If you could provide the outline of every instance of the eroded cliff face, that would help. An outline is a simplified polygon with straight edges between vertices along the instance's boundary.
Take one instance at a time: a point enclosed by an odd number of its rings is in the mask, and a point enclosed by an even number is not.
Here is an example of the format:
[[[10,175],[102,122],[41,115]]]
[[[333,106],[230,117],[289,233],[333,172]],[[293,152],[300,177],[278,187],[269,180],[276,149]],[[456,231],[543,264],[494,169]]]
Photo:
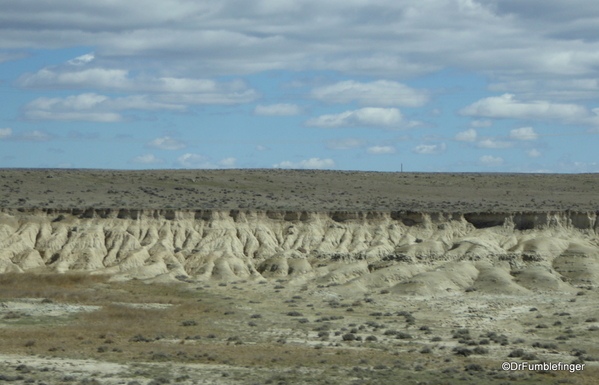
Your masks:
[[[312,280],[322,285],[340,284],[353,290],[384,288],[403,294],[435,294],[478,290],[521,295],[535,289],[567,291],[582,286],[593,286],[599,283],[599,223],[596,212],[493,213],[333,212],[205,211],[147,210],[61,210],[42,210],[6,210],[0,213],[0,272],[54,272],[85,271],[94,274],[111,274],[113,279],[190,280],[235,280],[283,277],[299,283]]]

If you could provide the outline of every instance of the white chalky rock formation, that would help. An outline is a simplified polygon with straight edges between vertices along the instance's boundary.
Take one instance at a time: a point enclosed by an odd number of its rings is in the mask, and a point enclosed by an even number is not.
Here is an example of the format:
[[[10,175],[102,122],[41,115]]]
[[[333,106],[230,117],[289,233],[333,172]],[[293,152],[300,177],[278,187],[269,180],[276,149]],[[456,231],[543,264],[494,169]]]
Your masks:
[[[283,278],[298,282],[310,280],[319,285],[334,285],[357,291],[388,289],[393,293],[408,295],[443,295],[475,291],[523,295],[536,291],[570,291],[599,284],[599,223],[595,212],[483,213],[333,212],[204,211],[90,209],[84,210],[5,210],[0,213],[0,272],[67,272],[74,271],[111,275],[114,280],[140,279],[157,280],[203,280],[214,279],[226,281]]]

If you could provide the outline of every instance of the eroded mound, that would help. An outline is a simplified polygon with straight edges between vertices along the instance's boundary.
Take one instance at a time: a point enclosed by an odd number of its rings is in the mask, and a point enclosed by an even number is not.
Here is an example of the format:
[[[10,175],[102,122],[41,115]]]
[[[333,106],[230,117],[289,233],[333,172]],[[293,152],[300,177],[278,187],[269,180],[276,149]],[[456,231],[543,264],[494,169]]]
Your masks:
[[[476,291],[512,294],[524,294],[534,291],[570,292],[577,286],[596,286],[599,282],[599,243],[596,213],[549,213],[435,214],[400,212],[308,212],[212,211],[99,210],[75,211],[38,210],[24,211],[11,210],[0,213],[0,272],[51,272],[84,271],[93,274],[110,274],[114,280],[141,279],[160,280],[217,280],[262,279],[287,277],[293,283],[313,282],[319,285],[337,286],[337,290],[366,291],[375,288],[388,288],[397,294],[438,295]]]

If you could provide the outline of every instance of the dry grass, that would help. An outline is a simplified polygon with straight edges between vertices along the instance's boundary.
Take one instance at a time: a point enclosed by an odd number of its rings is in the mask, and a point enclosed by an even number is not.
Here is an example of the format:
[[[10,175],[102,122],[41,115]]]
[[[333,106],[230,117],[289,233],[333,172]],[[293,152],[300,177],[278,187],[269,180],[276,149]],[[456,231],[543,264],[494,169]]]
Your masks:
[[[381,384],[407,380],[406,376],[433,384],[440,378],[447,383],[454,383],[465,376],[482,384],[497,384],[511,379],[493,380],[492,371],[502,375],[500,368],[501,360],[488,357],[461,357],[453,355],[448,348],[445,352],[436,349],[426,356],[417,352],[421,346],[417,344],[411,353],[409,345],[346,344],[330,348],[325,341],[320,349],[306,344],[274,342],[277,336],[260,336],[260,330],[245,328],[251,314],[259,312],[263,315],[257,322],[266,328],[271,325],[280,330],[297,330],[298,325],[283,314],[276,301],[243,309],[248,298],[241,296],[222,298],[223,292],[184,290],[178,285],[147,285],[137,281],[106,285],[99,277],[77,276],[29,276],[21,275],[0,276],[0,290],[15,289],[17,294],[23,294],[28,286],[31,293],[55,291],[67,299],[76,298],[73,293],[101,285],[106,298],[119,296],[118,302],[146,302],[151,299],[174,305],[167,308],[143,308],[107,303],[98,310],[68,317],[57,323],[11,324],[0,329],[1,352],[5,354],[18,354],[70,358],[90,358],[109,362],[156,364],[156,374],[172,363],[224,364],[257,376],[262,380],[278,373],[292,383],[304,378],[305,372],[293,372],[300,366],[315,371],[309,376],[339,376],[339,384],[359,375]],[[568,373],[557,373],[555,378],[548,374],[535,374],[534,381],[548,381],[567,380],[575,377],[578,384],[593,384],[598,371],[591,367],[575,375]],[[481,364],[485,370],[477,377],[464,372],[464,367],[470,363]],[[454,374],[440,374],[444,368],[457,368]],[[237,306],[235,314],[224,316],[231,306]],[[191,326],[182,326],[187,319],[197,323]],[[351,317],[368,317],[360,312],[354,312]],[[307,324],[300,327],[314,328],[315,324]],[[346,320],[338,324],[335,329],[350,321]],[[199,340],[185,338],[201,335]],[[142,335],[147,342],[133,337]],[[217,338],[207,338],[212,333]]]
[[[69,288],[85,286],[95,283],[101,283],[106,282],[107,277],[99,275],[77,274],[79,273],[65,274],[32,274],[12,273],[0,274],[0,288],[11,287],[28,288],[34,290],[46,289],[52,287]]]
[[[117,302],[156,303],[181,304],[186,299],[194,298],[187,291],[181,290],[182,285],[175,284],[165,285],[148,285],[136,280],[121,283],[111,284],[106,283],[109,277],[100,275],[93,275],[77,273],[55,274],[8,273],[0,275],[0,300],[24,298],[47,298],[66,303],[89,304],[105,304]]]
[[[100,276],[94,276],[83,274],[50,274],[8,273],[0,275],[0,298],[4,299],[19,298],[49,298],[57,300],[72,302],[85,302],[91,300],[92,293],[83,290],[95,284],[105,283],[108,278]]]

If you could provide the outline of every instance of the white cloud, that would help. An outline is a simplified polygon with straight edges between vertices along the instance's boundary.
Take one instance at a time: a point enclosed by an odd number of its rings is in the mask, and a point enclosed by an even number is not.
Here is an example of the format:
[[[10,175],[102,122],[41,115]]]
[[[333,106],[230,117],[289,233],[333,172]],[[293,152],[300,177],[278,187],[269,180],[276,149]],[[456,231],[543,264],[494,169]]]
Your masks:
[[[209,157],[198,154],[187,153],[177,158],[177,159],[174,163],[175,166],[180,167],[186,168],[205,169],[213,169],[232,168],[236,166],[238,160],[236,158],[232,157],[225,158],[216,163],[211,162]]]
[[[422,144],[417,146],[412,149],[412,151],[418,154],[431,155],[436,155],[441,154],[445,152],[447,147],[445,143],[442,143],[438,144]]]
[[[534,149],[527,150],[526,152],[528,156],[528,157],[533,158],[539,157],[543,154],[541,152],[533,148]]]
[[[254,110],[254,115],[273,116],[289,116],[298,115],[302,113],[302,108],[295,104],[274,104],[272,105],[265,105],[267,106],[260,105],[256,106]]]
[[[36,73],[26,73],[22,75],[14,82],[15,86],[26,89],[92,89],[111,92],[134,93],[150,94],[141,97],[159,102],[190,105],[219,104],[235,104],[252,102],[260,96],[257,91],[248,88],[245,81],[238,79],[227,82],[219,82],[209,79],[165,77],[158,77],[141,74],[130,78],[128,70],[100,68],[96,67],[80,69],[72,67],[85,66],[91,60],[85,55],[78,58],[68,61],[67,65],[43,68]]]
[[[521,102],[515,99],[515,95],[506,93],[498,97],[490,97],[482,99],[461,110],[460,114],[468,116],[478,116],[494,118],[502,118],[525,119],[537,120],[558,119],[564,121],[579,121],[589,116],[589,111],[584,107],[574,104],[566,104],[552,103],[548,101],[543,101]]]
[[[175,164],[187,168],[214,168],[208,163],[209,158],[205,156],[197,154],[187,153],[177,158]]]
[[[257,149],[255,150],[261,151],[265,151],[269,150],[269,148],[265,146],[261,145],[257,145],[255,148]]]
[[[25,110],[24,115],[28,120],[47,121],[77,121],[100,122],[107,123],[122,122],[128,120],[122,115],[117,113],[105,112],[60,112],[37,110]]]
[[[3,1],[0,23],[6,26],[0,39],[0,48],[43,48],[52,49],[85,46],[97,47],[93,63],[130,62],[134,68],[144,67],[139,63],[151,63],[148,67],[190,73],[201,73],[207,76],[235,75],[285,69],[293,71],[328,70],[385,78],[401,78],[449,68],[488,74],[490,78],[508,81],[545,77],[594,77],[599,57],[597,51],[596,4],[589,0],[577,1],[575,7],[564,1],[544,1],[541,7],[530,6],[529,2],[513,1],[435,0],[414,2],[393,0],[328,2],[314,0],[241,2],[237,0],[197,1],[166,0],[157,2],[134,0],[123,2],[72,1],[58,0],[27,6],[22,0]]]
[[[341,139],[332,139],[326,141],[327,145],[327,149],[334,150],[344,150],[362,147],[366,146],[368,142],[364,139],[350,138],[345,138]]]
[[[521,97],[525,99],[537,99],[538,97],[549,98],[554,101],[567,101],[572,100],[595,99],[599,94],[599,80],[592,78],[576,78],[562,79],[549,77],[544,79],[535,79],[515,80],[491,84],[488,89],[495,92],[507,92],[516,93]]]
[[[477,131],[473,129],[469,129],[467,130],[459,133],[455,136],[455,140],[460,141],[472,142],[476,141],[477,137]]]
[[[365,151],[369,154],[376,155],[390,154],[393,154],[397,152],[396,148],[391,146],[372,146],[374,147],[370,147]]]
[[[309,127],[335,128],[344,127],[354,127],[359,126],[392,128],[400,126],[403,121],[403,117],[400,111],[395,108],[387,108],[368,107],[336,114],[323,115],[315,118],[308,119],[304,124]]]
[[[21,141],[30,142],[39,142],[53,140],[55,136],[39,130],[27,131],[22,132],[16,135],[13,135],[13,130],[10,128],[0,128],[0,140],[6,139],[9,140]]]
[[[505,149],[510,148],[514,146],[514,142],[503,141],[490,138],[486,138],[488,139],[483,139],[477,142],[476,146],[480,148],[495,149]]]
[[[31,131],[25,131],[18,135],[11,137],[11,139],[20,141],[37,142],[48,141],[54,139],[54,136],[44,132],[37,130]]]
[[[472,127],[479,128],[485,128],[490,127],[493,125],[493,121],[491,120],[475,120],[470,123],[470,124]]]
[[[510,132],[510,138],[518,140],[536,140],[539,136],[536,132],[535,134],[533,127],[521,127],[523,128],[513,129]]]
[[[222,160],[218,162],[219,165],[226,168],[230,168],[235,167],[237,160],[237,159],[233,157],[229,157],[229,158],[222,159]]]
[[[335,162],[331,159],[310,158],[310,159],[297,162],[283,161],[277,164],[273,164],[273,168],[298,169],[331,169],[336,166]]]
[[[86,64],[94,60],[95,56],[93,52],[91,53],[82,55],[71,60],[67,61],[67,64],[75,66],[78,66]]]
[[[150,148],[162,149],[163,150],[177,150],[185,148],[187,145],[179,141],[168,136],[166,136],[161,138],[157,138],[149,142],[146,146]]]
[[[438,108],[435,108],[430,111],[429,110],[429,115],[434,116],[440,116],[442,113],[442,109]]]
[[[381,80],[368,83],[362,83],[351,80],[347,80],[331,85],[316,88],[312,90],[311,97],[318,100],[329,103],[336,103],[347,104],[357,100],[360,105],[382,107],[392,106],[409,107],[421,107],[429,101],[428,91],[415,89],[394,81]]]
[[[18,78],[14,84],[19,87],[26,89],[82,89],[95,88],[108,91],[147,93],[193,93],[222,94],[249,91],[245,81],[238,79],[227,82],[219,82],[209,79],[193,78],[159,77],[142,74],[135,77],[129,76],[129,70],[96,67],[80,69],[74,69],[72,65],[75,59],[77,66],[83,66],[87,63],[83,59],[86,55],[80,57],[67,62],[68,66],[60,66],[46,67],[35,73],[25,73]]]
[[[112,98],[94,93],[84,93],[86,94],[75,95],[64,98],[54,98],[40,97],[26,104],[23,108],[23,114],[26,119],[33,120],[74,121],[117,122],[124,121],[125,117],[114,111],[133,110],[146,110],[150,111],[167,110],[185,110],[184,106],[151,101],[148,97],[141,95],[136,95],[124,97]]]
[[[243,90],[243,91],[224,93],[169,93],[156,95],[154,98],[158,101],[169,103],[187,105],[212,105],[216,104],[229,105],[249,103],[254,101],[261,96],[254,90]]]
[[[0,139],[4,139],[10,137],[12,134],[12,129],[10,128],[0,128]]]
[[[43,69],[34,74],[27,73],[21,76],[15,81],[15,85],[21,88],[28,89],[88,89],[90,88],[124,90],[130,87],[130,82],[127,76],[128,71],[115,69],[90,68],[83,71],[58,73],[50,69]]]
[[[130,162],[130,163],[141,164],[153,164],[164,163],[164,160],[156,157],[155,155],[151,154],[144,154],[133,158]]]
[[[490,155],[486,155],[479,158],[479,163],[483,165],[483,166],[492,167],[496,167],[501,166],[504,162],[504,160],[500,157],[494,157]]]
[[[19,60],[30,56],[32,55],[26,52],[0,52],[0,63],[1,63],[14,60]]]

